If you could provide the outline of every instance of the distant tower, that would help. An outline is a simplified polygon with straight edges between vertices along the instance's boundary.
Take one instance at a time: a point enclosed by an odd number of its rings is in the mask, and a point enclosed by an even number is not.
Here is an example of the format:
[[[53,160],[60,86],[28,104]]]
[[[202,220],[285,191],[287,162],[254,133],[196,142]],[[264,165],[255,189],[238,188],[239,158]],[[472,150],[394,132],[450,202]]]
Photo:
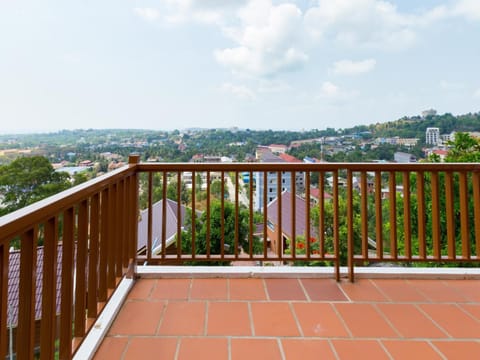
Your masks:
[[[440,132],[439,128],[434,127],[430,127],[426,129],[426,144],[436,145],[439,143],[440,137]]]

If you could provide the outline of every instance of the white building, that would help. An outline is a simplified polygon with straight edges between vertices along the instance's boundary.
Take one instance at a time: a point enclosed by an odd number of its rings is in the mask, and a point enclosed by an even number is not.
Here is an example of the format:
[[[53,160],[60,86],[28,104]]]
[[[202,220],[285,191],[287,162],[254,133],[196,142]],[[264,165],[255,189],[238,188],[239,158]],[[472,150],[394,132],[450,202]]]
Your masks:
[[[434,145],[438,145],[440,141],[440,132],[439,128],[435,127],[430,127],[426,129],[426,144]]]
[[[281,192],[291,190],[291,172],[287,171],[283,171],[281,175],[281,183],[278,184],[278,171],[268,171],[266,174],[266,182],[267,204],[274,200],[278,194],[278,188],[281,187]],[[256,186],[254,206],[255,210],[263,212],[265,183],[264,185],[265,172],[256,172],[254,176]],[[287,162],[269,151],[265,151],[260,154],[260,161],[268,163],[277,162]]]

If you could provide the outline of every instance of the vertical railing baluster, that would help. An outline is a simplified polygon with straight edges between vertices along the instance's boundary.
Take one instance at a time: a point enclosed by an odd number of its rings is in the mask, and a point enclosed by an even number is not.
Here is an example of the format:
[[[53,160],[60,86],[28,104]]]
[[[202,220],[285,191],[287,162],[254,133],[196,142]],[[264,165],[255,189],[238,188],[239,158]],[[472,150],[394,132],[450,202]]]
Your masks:
[[[268,202],[267,201],[267,180],[268,172],[264,170],[261,174],[263,173],[263,227],[263,256],[265,260],[267,257],[267,222],[268,210],[267,206]],[[277,252],[277,257],[280,256],[280,252]],[[258,189],[258,185],[257,183],[257,187]]]
[[[147,216],[148,220],[147,227],[147,263],[150,263],[152,258],[152,251],[153,251],[152,247],[153,239],[152,240],[153,234],[153,176],[154,176],[153,172],[148,172],[148,207]]]
[[[162,260],[164,260],[166,256],[166,246],[167,248],[166,239],[166,234],[167,220],[168,222],[167,215],[167,178],[168,174],[165,170],[162,174],[162,200],[163,198],[162,205],[162,218],[161,241],[161,246],[162,244],[161,254]],[[178,222],[181,219],[177,219]]]
[[[184,220],[182,216],[182,210],[181,212],[182,206],[182,189],[181,184],[182,180],[181,171],[178,171],[177,174],[177,227],[177,237],[176,241],[177,259],[181,258],[182,254],[182,229],[181,231],[182,225]]]
[[[58,218],[55,216],[46,221],[44,235],[43,262],[42,302],[42,315],[40,329],[40,358],[46,360],[53,359],[55,354],[56,322],[56,317],[57,267],[58,235]]]
[[[394,171],[389,171],[389,211],[390,233],[390,257],[396,260],[398,251],[397,246],[397,226],[396,219],[397,221],[396,200],[396,180]]]
[[[283,221],[282,216],[282,187],[281,183],[282,175],[281,171],[277,171],[277,218],[278,226],[277,249],[277,254],[279,258],[283,258],[284,256],[283,235],[283,230],[282,225]],[[292,245],[293,247],[293,242]]]
[[[207,258],[210,258],[211,252],[210,239],[211,235],[211,231],[210,226],[211,226],[210,221],[211,199],[210,200],[211,192],[210,185],[211,179],[211,175],[210,171],[207,171],[207,192],[206,205],[207,209],[206,210],[207,217],[206,242],[206,254]]]
[[[116,274],[115,270],[116,258],[116,246],[115,242],[116,238],[115,211],[116,203],[116,195],[117,191],[116,184],[110,184],[110,193],[108,205],[108,227],[109,229],[107,241],[108,241],[108,251],[107,262],[108,266],[107,277],[107,286],[109,290],[115,289],[116,285]],[[110,290],[109,297],[111,293]]]
[[[454,208],[453,180],[453,173],[450,171],[445,171],[445,196],[446,218],[447,242],[447,251],[449,259],[454,259],[456,251],[455,245],[455,231]]]
[[[376,246],[376,255],[377,259],[383,259],[384,256],[383,251],[383,232],[382,199],[382,191],[381,172],[376,170],[375,175],[375,212]]]
[[[306,250],[307,258],[311,258],[311,245],[310,238],[313,238],[311,234],[311,208],[310,179],[310,172],[306,170],[305,175],[305,196],[306,200],[305,204],[306,208],[305,207],[306,217],[305,221],[306,233]]]
[[[195,171],[192,171],[192,188],[191,192],[192,208],[191,212],[192,224],[191,223],[192,228],[191,253],[191,257],[194,259],[196,256],[196,212],[195,208],[196,208],[195,204],[196,196],[195,197],[196,189],[196,181],[195,177],[196,177]]]
[[[432,213],[432,233],[433,255],[436,260],[441,259],[440,227],[440,212],[439,189],[439,185],[438,172],[435,171],[431,173],[431,181]]]
[[[72,325],[73,321],[72,314],[73,297],[74,255],[75,212],[74,207],[72,207],[64,211],[63,216],[62,256],[62,269],[61,292],[61,304],[60,327],[60,338],[59,355],[60,359],[70,359],[72,354]]]
[[[9,244],[6,239],[0,238],[0,324],[3,324],[0,327],[0,359],[5,359],[7,354],[8,340],[7,332],[7,328],[8,290],[9,257]]]
[[[254,213],[253,206],[253,173],[251,170],[249,173],[249,256],[251,260],[253,257],[253,234],[254,230],[253,217]]]
[[[220,252],[222,260],[224,258],[225,250],[225,218],[224,220],[225,215],[224,211],[225,207],[225,173],[223,170],[221,173],[221,199],[220,220],[220,227],[221,225],[220,232]]]
[[[291,171],[291,202],[290,206],[291,210],[291,220],[290,218],[291,223],[292,235],[291,233],[292,239],[292,251],[291,253],[294,260],[296,257],[296,240],[297,242],[296,235],[296,178],[295,180],[296,175],[295,171]]]
[[[473,185],[474,219],[475,219],[474,223],[475,229],[475,242],[476,246],[475,253],[477,259],[480,259],[480,172],[478,171],[473,173],[472,177],[473,175],[472,181]]]
[[[123,237],[124,233],[123,228],[124,224],[123,219],[123,201],[122,203],[123,195],[123,180],[117,181],[116,188],[115,215],[115,219],[114,223],[115,233],[116,234],[114,239],[115,247],[115,254],[116,258],[115,265],[115,275],[118,282],[122,278],[123,272]]]
[[[462,258],[466,259],[470,258],[470,235],[469,220],[468,197],[468,180],[466,172],[461,171],[459,175],[459,181],[460,203],[460,229],[462,249]]]
[[[426,259],[427,255],[426,248],[426,233],[425,222],[426,218],[425,201],[425,179],[423,170],[422,171],[417,172],[417,221],[418,231],[419,257],[422,259]]]
[[[410,260],[412,255],[411,244],[411,205],[410,182],[410,173],[404,170],[403,175],[403,203],[404,209],[403,213],[404,219],[404,225],[403,229],[404,233],[405,251],[405,257]]]
[[[347,215],[346,219],[347,223],[347,263],[348,269],[349,279],[352,283],[354,280],[354,242],[353,233],[354,229],[353,224],[353,177],[352,170],[348,169],[347,172]]]
[[[100,244],[99,267],[98,271],[99,279],[98,297],[98,301],[102,303],[106,302],[108,296],[107,291],[107,269],[108,267],[107,260],[109,248],[108,247],[108,240],[109,230],[108,226],[109,198],[109,189],[108,187],[103,190],[101,194],[101,198],[100,229]]]
[[[91,197],[90,216],[90,231],[88,259],[88,310],[87,315],[91,323],[97,317],[98,311],[97,305],[98,283],[97,266],[99,259],[99,222],[100,214],[99,210],[100,194],[96,193]]]
[[[339,281],[340,279],[339,267],[340,253],[340,247],[339,224],[339,202],[338,179],[338,170],[334,170],[332,175],[333,177],[333,206],[334,210],[333,217],[333,229],[334,247],[335,267],[336,280]],[[350,280],[353,281],[354,274],[352,272]]]
[[[365,171],[362,171],[360,175],[360,185],[361,207],[361,220],[362,252],[362,257],[364,260],[368,260],[369,253],[368,252],[368,245],[369,247],[368,240],[368,191],[367,193],[368,188],[367,175]]]
[[[82,338],[85,334],[86,316],[85,309],[86,311],[86,265],[88,234],[88,200],[84,200],[79,204],[78,211],[78,226],[77,249],[76,263],[75,282],[75,299],[74,303],[75,307],[75,314],[74,337]]]
[[[36,224],[33,229],[26,231],[21,237],[20,270],[19,298],[18,313],[18,321],[16,345],[17,355],[17,359],[32,359],[34,355],[35,319],[35,305],[36,299],[35,295],[36,283],[37,259],[37,246],[38,228]],[[71,315],[71,308],[69,312]]]
[[[321,258],[325,258],[325,199],[325,173],[322,169],[319,173],[319,186],[318,184],[319,192],[318,208],[319,212],[319,253]]]
[[[238,171],[234,171],[235,177],[235,226],[234,247],[234,254],[236,259],[238,259],[239,236],[239,180]]]

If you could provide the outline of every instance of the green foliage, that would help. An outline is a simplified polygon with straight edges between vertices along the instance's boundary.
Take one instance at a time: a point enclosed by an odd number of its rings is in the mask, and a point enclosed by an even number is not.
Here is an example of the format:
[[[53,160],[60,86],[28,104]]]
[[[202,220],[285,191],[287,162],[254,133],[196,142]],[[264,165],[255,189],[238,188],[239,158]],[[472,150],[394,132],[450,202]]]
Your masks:
[[[454,140],[448,143],[451,147],[446,158],[446,162],[480,162],[480,140],[472,137],[466,133],[459,132],[455,134]]]
[[[249,222],[249,215],[248,210],[243,207],[239,208],[238,225],[238,232],[235,216],[235,205],[229,202],[224,202],[223,220],[224,222],[224,233],[221,232],[222,212],[220,200],[211,202],[210,217],[210,229],[208,229],[207,214],[205,211],[195,222],[195,227],[192,226],[192,220],[191,215],[187,216],[185,228],[187,230],[182,232],[182,253],[191,254],[192,250],[192,233],[195,232],[195,254],[207,254],[207,235],[210,230],[209,236],[210,244],[210,254],[221,254],[222,237],[224,242],[224,254],[235,254],[235,236],[238,235],[238,246],[248,252],[249,246],[248,238]],[[254,239],[253,247],[255,251],[261,251],[264,249],[258,245],[258,239]],[[223,265],[228,262],[217,262],[210,265]],[[196,264],[195,261],[190,264]]]
[[[0,167],[0,195],[2,195],[2,207],[0,211],[2,215],[16,210],[57,193],[70,187],[69,174],[62,172],[56,172],[46,158],[41,156],[34,156],[32,157],[22,157],[17,159],[10,164],[6,165]]]

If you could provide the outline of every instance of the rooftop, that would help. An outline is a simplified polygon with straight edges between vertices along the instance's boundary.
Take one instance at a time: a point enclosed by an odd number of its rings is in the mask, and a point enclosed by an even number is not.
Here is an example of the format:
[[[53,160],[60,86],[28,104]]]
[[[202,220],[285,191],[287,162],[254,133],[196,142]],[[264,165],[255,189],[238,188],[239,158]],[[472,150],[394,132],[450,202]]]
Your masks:
[[[93,359],[250,359],[415,359],[468,359],[480,352],[480,280],[396,279],[360,279],[353,283],[343,280],[337,283],[334,279],[290,278],[144,278],[137,280]]]

